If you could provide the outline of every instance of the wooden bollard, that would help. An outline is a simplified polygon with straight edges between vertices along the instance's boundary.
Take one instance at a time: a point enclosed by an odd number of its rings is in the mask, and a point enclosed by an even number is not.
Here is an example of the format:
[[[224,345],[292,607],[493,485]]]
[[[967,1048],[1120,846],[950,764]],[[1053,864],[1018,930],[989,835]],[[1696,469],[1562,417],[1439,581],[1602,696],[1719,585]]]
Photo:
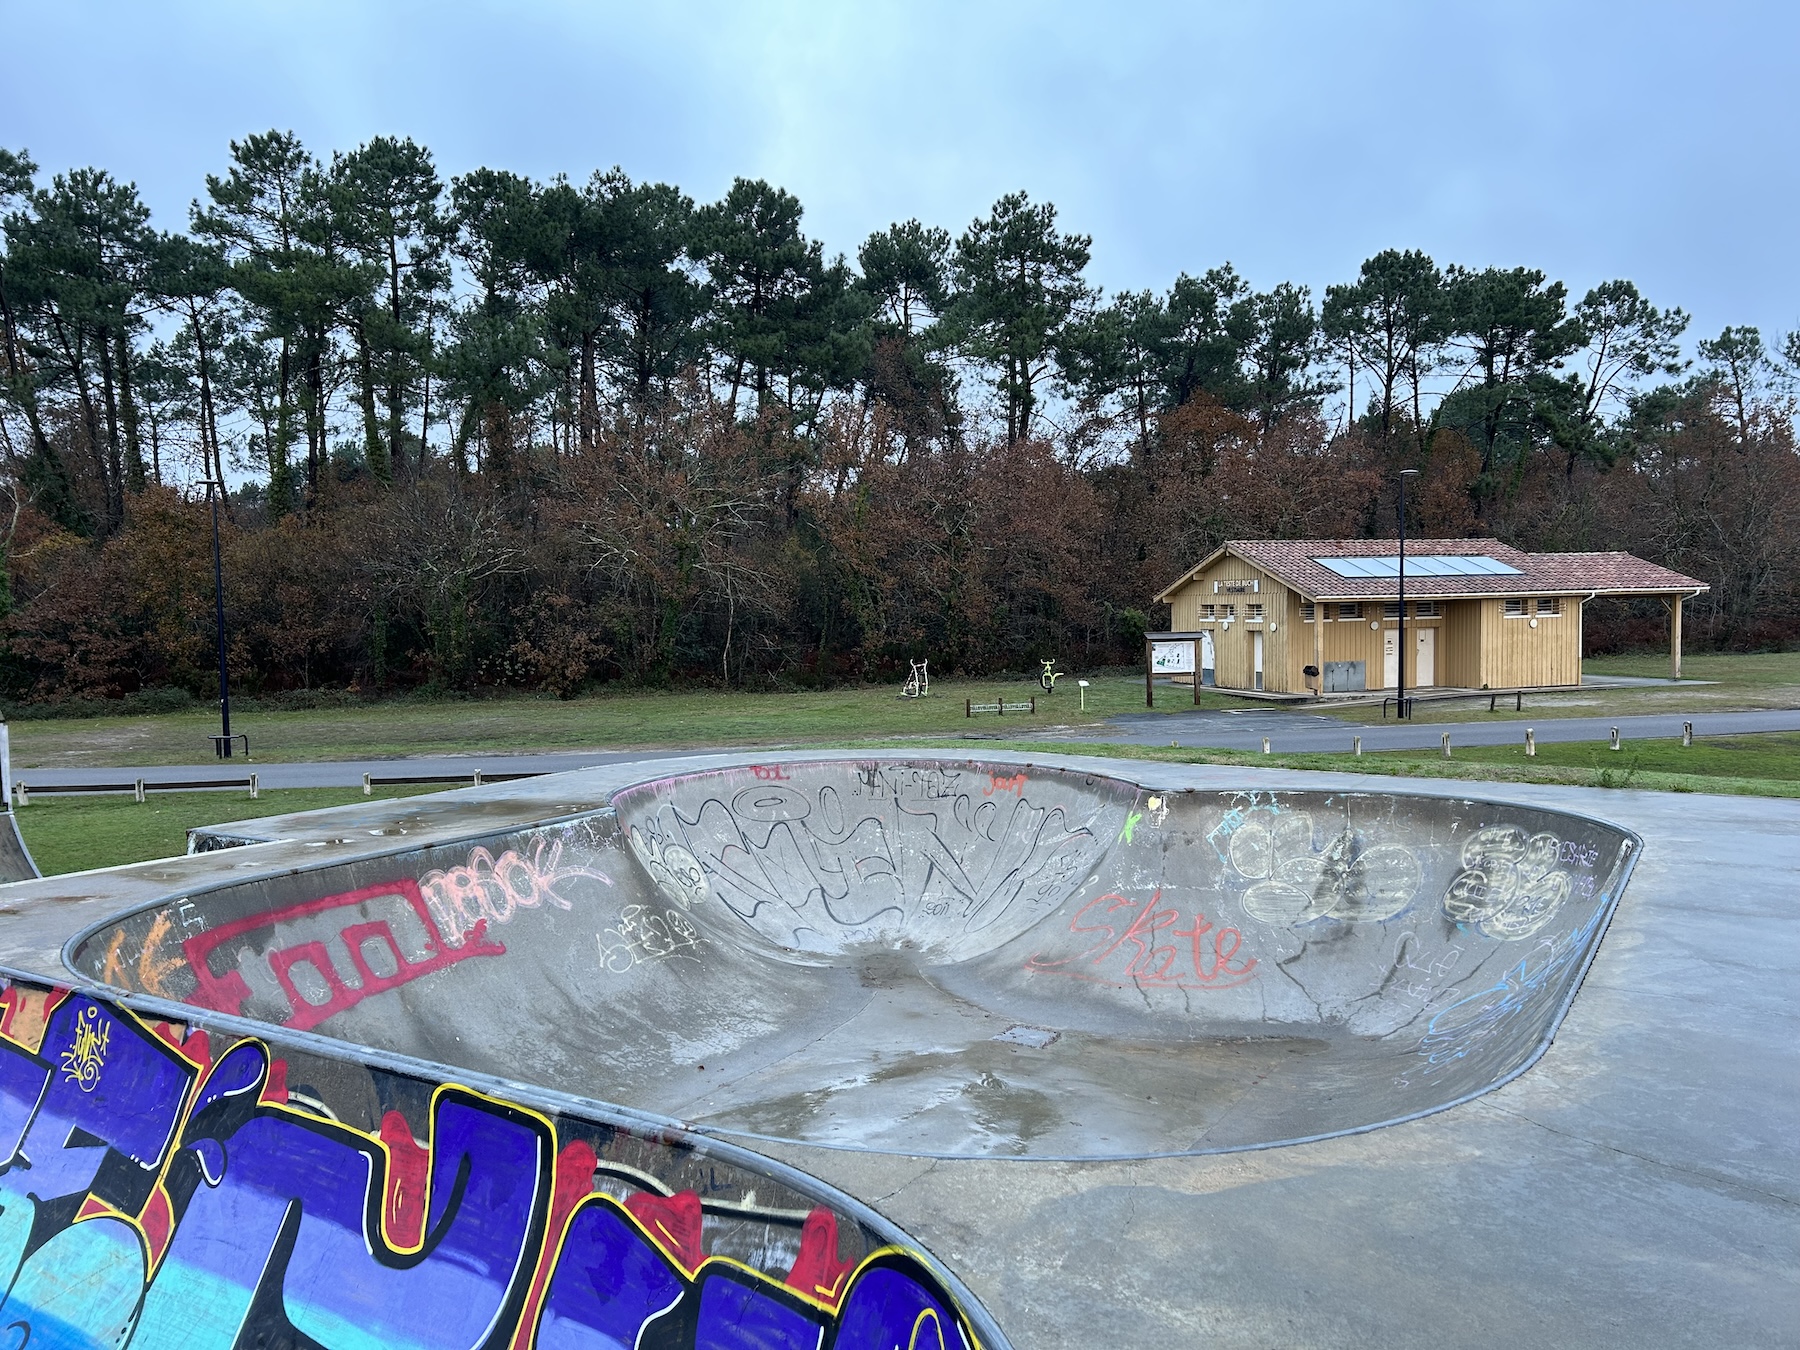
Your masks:
[[[1262,741],[1262,752],[1266,755],[1272,753],[1271,740],[1269,737],[1264,737]]]
[[[1682,743],[1683,747],[1691,747],[1693,740],[1693,723],[1690,721],[1683,724],[1683,730]]]
[[[1615,726],[1610,729],[1610,738],[1609,749],[1613,751],[1619,751],[1621,747],[1620,729]]]
[[[1360,757],[1363,753],[1362,739],[1359,735],[1353,738],[1353,752],[1355,756]]]
[[[363,795],[368,796],[372,795],[371,773],[365,772],[363,776],[363,781],[362,785]]]
[[[251,773],[249,776],[249,789],[250,797],[253,801],[259,798],[259,777],[257,773]]]
[[[1451,734],[1447,731],[1442,734],[1442,757],[1447,760],[1452,758],[1451,749]]]
[[[1535,757],[1536,753],[1535,742],[1535,736],[1533,728],[1527,728],[1524,733],[1525,741],[1525,755],[1528,757]]]
[[[139,778],[134,781],[134,801],[141,804],[146,801],[144,780]]]

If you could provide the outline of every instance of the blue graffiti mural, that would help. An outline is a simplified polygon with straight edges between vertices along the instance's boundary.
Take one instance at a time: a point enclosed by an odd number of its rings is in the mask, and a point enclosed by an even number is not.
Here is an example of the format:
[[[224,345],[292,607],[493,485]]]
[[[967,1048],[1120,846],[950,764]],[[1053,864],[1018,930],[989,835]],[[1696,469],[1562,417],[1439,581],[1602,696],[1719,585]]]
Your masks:
[[[979,1342],[953,1299],[915,1255],[879,1245],[852,1263],[838,1260],[838,1216],[819,1206],[804,1218],[790,1270],[772,1272],[706,1249],[708,1212],[697,1192],[617,1194],[596,1186],[608,1173],[587,1143],[558,1141],[581,1126],[452,1084],[402,1083],[427,1109],[422,1143],[405,1123],[368,1133],[335,1119],[322,1103],[289,1099],[285,1065],[261,1040],[241,1039],[214,1057],[208,1037],[76,993],[13,982],[0,999],[0,1321],[12,1347],[171,1350],[234,1347],[445,1350],[975,1350]]]

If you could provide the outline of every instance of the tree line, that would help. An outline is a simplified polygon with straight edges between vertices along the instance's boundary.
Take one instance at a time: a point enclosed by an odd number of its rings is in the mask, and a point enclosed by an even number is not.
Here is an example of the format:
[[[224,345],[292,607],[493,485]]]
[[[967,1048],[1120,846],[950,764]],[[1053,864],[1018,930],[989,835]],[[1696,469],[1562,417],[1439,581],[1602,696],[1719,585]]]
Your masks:
[[[179,231],[157,229],[135,187],[91,167],[46,177],[23,151],[0,150],[0,486],[10,499],[0,611],[0,693],[16,701],[106,697],[163,686],[205,691],[212,644],[209,483],[222,497],[230,662],[252,690],[521,687],[568,694],[604,683],[827,681],[884,677],[911,656],[970,673],[1023,669],[1041,655],[1087,665],[1133,661],[1144,629],[1167,621],[1149,597],[1226,537],[1391,535],[1398,468],[1423,469],[1407,523],[1419,535],[1491,535],[1531,550],[1627,549],[1714,583],[1689,613],[1691,641],[1734,648],[1785,644],[1800,634],[1794,391],[1800,344],[1739,325],[1688,345],[1688,316],[1615,279],[1575,296],[1539,269],[1441,265],[1420,251],[1384,250],[1321,295],[1287,281],[1260,292],[1226,262],[1152,290],[1106,294],[1088,278],[1091,242],[1021,191],[956,232],[912,219],[868,236],[850,259],[804,233],[801,202],[771,183],[740,179],[715,203],[613,171],[543,182],[487,167],[444,181],[426,147],[385,136],[323,160],[287,132],[235,141]],[[1589,644],[1614,648],[1659,637],[1660,613],[1621,605],[1590,615]]]

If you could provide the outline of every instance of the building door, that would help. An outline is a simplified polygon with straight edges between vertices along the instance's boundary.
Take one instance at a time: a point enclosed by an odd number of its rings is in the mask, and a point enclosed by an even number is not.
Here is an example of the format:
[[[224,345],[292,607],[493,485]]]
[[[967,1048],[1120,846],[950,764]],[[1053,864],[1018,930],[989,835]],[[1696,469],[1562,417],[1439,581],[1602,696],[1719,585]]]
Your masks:
[[[1199,643],[1199,670],[1197,677],[1204,686],[1212,686],[1216,684],[1215,665],[1215,641],[1212,633],[1203,631]]]
[[[1435,686],[1435,628],[1421,628],[1416,630],[1414,686],[1420,688],[1429,688]]]
[[[1383,633],[1383,667],[1382,688],[1397,688],[1399,680],[1399,651],[1397,630],[1388,630]]]
[[[1252,633],[1253,659],[1253,690],[1260,691],[1264,689],[1264,634],[1260,632]]]

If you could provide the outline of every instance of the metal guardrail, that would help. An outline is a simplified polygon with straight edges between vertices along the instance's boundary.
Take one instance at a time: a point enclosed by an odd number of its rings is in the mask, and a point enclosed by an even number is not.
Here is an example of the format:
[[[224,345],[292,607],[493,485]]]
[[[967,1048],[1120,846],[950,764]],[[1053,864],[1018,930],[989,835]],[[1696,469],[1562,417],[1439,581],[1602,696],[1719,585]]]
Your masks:
[[[549,771],[491,772],[478,769],[465,773],[445,774],[377,776],[367,772],[363,776],[363,794],[368,797],[376,786],[413,785],[470,782],[474,786],[545,776]]]
[[[150,792],[185,791],[247,788],[252,799],[260,797],[259,774],[253,773],[246,777],[225,779],[157,780],[136,779],[130,782],[32,785],[21,779],[14,784],[18,806],[30,805],[30,795],[77,794],[95,795],[132,793],[136,801],[143,802]],[[362,785],[364,795],[372,795],[373,789],[381,786],[471,783],[475,786],[544,776],[548,771],[491,772],[477,769],[466,773],[380,776],[364,773]]]
[[[184,791],[248,788],[251,799],[259,798],[259,774],[252,773],[245,778],[149,781],[141,778],[125,783],[79,784],[41,784],[34,787],[22,779],[14,783],[17,803],[21,807],[30,805],[30,794],[82,794],[91,795],[133,793],[135,802],[144,802],[149,792]]]

